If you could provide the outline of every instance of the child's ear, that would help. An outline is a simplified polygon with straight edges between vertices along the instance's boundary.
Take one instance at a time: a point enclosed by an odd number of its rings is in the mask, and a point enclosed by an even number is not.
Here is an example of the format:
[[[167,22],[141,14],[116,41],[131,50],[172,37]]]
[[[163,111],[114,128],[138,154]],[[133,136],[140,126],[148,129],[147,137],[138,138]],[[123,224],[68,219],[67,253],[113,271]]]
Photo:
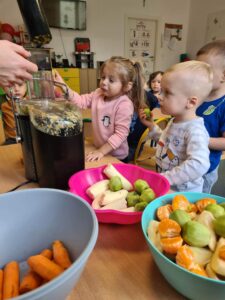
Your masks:
[[[132,89],[133,85],[132,81],[131,83],[130,81],[126,86],[125,88],[124,86],[124,92],[128,92]]]
[[[198,101],[198,97],[194,96],[192,96],[187,99],[187,103],[186,107],[189,109],[195,107],[197,105]]]

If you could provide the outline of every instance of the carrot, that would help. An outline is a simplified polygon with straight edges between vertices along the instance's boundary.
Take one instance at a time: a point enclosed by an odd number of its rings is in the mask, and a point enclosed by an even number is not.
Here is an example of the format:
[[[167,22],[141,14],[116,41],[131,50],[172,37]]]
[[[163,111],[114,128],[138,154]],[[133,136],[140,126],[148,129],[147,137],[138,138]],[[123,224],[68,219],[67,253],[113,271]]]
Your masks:
[[[4,270],[0,269],[0,300],[2,300],[3,294],[3,271]]]
[[[49,280],[50,280],[56,277],[61,274],[64,270],[58,265],[56,263],[41,255],[36,255],[28,258],[27,262],[31,269],[43,278]]]
[[[40,254],[40,255],[44,256],[49,259],[52,260],[53,256],[53,254],[52,250],[48,249],[44,249]]]
[[[37,274],[33,271],[30,270],[23,278],[21,282],[19,290],[20,292],[20,294],[22,294],[30,291],[33,290],[38,287],[42,284],[42,278]]]
[[[67,250],[61,241],[57,240],[56,239],[53,243],[53,257],[55,262],[64,269],[66,269],[70,267],[72,263]]]
[[[7,264],[6,265],[4,269],[3,282],[3,299],[9,299],[15,297],[19,295],[19,266],[17,262],[16,261],[12,261]]]
[[[28,272],[23,278],[20,285],[20,294],[22,294],[30,291],[35,289],[40,286],[43,282],[43,280],[38,274],[31,270],[28,271]],[[45,249],[39,254],[51,260],[52,258],[52,250],[48,249]]]

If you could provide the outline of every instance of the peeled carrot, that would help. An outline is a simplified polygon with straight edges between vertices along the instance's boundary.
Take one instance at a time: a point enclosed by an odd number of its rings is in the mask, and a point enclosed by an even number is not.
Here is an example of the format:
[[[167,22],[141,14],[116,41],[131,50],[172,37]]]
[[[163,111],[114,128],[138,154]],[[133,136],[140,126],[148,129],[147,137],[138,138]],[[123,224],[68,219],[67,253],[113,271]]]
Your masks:
[[[33,290],[38,287],[42,284],[42,278],[37,274],[33,271],[30,270],[23,278],[21,282],[19,290],[20,294],[22,294],[30,291]]]
[[[4,270],[0,269],[0,300],[2,300],[3,294],[3,271]]]
[[[28,272],[23,278],[20,285],[20,290],[19,288],[20,294],[22,294],[28,292],[35,289],[40,286],[43,282],[43,279],[38,274],[31,270],[28,271]],[[45,249],[39,254],[51,260],[53,255],[52,252],[53,251],[49,249]]]
[[[64,269],[66,269],[70,267],[72,263],[67,250],[61,241],[57,240],[56,239],[53,243],[53,258],[56,263]]]
[[[49,280],[50,280],[56,277],[62,273],[64,271],[63,268],[56,264],[56,263],[41,255],[36,255],[28,258],[27,262],[31,269],[43,278]]]
[[[17,262],[16,261],[12,261],[5,265],[3,276],[3,299],[9,299],[15,297],[19,295],[19,266]]]
[[[48,249],[44,249],[40,254],[43,256],[44,256],[49,259],[52,260],[53,256],[53,254],[52,250]]]

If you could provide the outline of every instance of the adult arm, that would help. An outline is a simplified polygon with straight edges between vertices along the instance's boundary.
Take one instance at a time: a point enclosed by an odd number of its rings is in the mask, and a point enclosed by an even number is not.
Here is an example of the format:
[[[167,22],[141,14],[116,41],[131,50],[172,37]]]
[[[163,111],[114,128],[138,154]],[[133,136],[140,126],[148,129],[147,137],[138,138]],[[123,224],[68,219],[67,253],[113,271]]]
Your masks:
[[[0,86],[4,87],[11,86],[16,83],[21,84],[25,80],[32,80],[32,73],[37,71],[38,67],[33,63],[26,59],[32,55],[21,46],[5,40],[0,40]]]

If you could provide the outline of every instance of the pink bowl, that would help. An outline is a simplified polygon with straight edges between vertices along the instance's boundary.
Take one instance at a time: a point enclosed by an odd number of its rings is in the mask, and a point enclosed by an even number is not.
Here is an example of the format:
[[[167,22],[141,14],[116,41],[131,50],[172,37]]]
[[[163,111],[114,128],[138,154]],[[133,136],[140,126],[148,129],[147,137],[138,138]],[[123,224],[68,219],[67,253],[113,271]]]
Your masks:
[[[149,185],[154,191],[157,197],[161,196],[167,193],[170,187],[169,183],[166,178],[159,174],[155,172],[130,164],[119,163],[113,165],[119,172],[133,184],[137,179],[143,179],[147,181]],[[86,193],[86,189],[90,186],[99,181],[107,178],[103,173],[103,169],[107,166],[105,165],[100,167],[88,169],[78,172],[71,176],[69,180],[69,184],[70,192],[78,195],[86,201],[91,205],[92,201]],[[97,217],[99,222],[106,223],[128,224],[132,224],[137,223],[141,221],[142,212],[125,212],[113,210],[95,210]]]

